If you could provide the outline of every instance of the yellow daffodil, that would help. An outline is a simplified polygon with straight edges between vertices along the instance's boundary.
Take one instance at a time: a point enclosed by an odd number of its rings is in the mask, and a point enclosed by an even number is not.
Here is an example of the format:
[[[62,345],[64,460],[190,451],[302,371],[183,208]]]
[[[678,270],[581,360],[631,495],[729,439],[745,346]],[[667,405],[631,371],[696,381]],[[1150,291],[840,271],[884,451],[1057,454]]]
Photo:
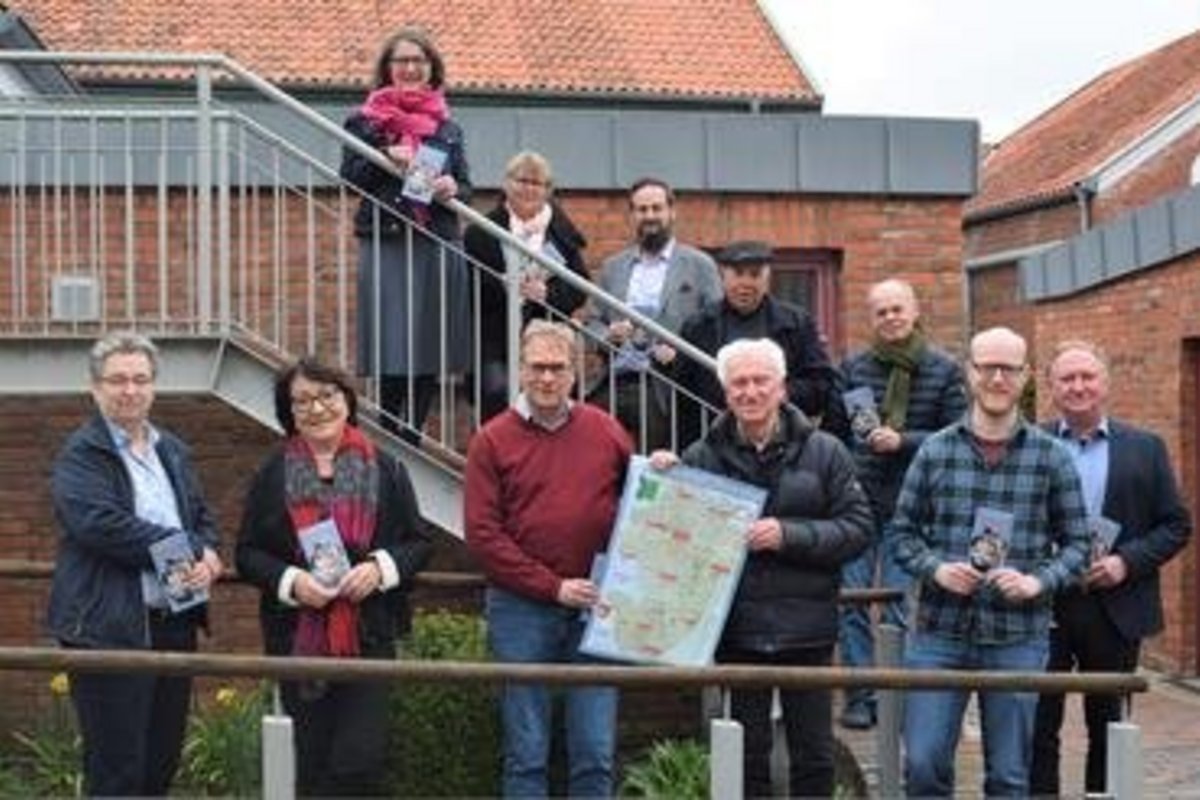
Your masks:
[[[49,687],[52,694],[61,696],[68,694],[70,687],[69,678],[67,674],[61,672],[54,675],[49,682]]]
[[[237,698],[237,691],[231,687],[223,687],[218,690],[216,694],[216,702],[220,705],[226,707],[233,705]]]

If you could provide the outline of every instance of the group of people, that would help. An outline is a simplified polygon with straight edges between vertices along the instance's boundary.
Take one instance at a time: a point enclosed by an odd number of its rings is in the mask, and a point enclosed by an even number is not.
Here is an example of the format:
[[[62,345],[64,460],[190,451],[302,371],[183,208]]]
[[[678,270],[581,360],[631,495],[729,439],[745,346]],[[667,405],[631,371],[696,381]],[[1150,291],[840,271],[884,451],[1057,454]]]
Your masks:
[[[239,576],[262,590],[260,613],[264,650],[271,655],[394,658],[396,636],[404,632],[406,590],[429,556],[430,540],[418,520],[418,503],[404,468],[381,452],[357,426],[357,392],[345,374],[315,361],[303,358],[279,373],[273,386],[276,417],[285,434],[250,482],[234,555]],[[198,630],[207,627],[207,602],[176,611],[169,602],[165,579],[151,555],[154,544],[174,535],[185,537],[183,583],[189,589],[208,590],[223,572],[216,531],[187,448],[177,437],[149,421],[159,367],[158,347],[140,334],[117,332],[97,341],[90,354],[91,390],[98,412],[68,438],[53,467],[52,499],[61,532],[49,608],[49,631],[66,648],[195,651]],[[83,742],[84,789],[89,796],[166,796],[179,761],[191,696],[191,679],[150,673],[73,673],[69,686]],[[297,785],[305,795],[374,795],[382,792],[388,719],[386,684],[285,680],[281,693],[284,706],[295,721]],[[306,544],[325,527],[329,538],[318,548]]]
[[[472,188],[462,131],[451,117],[444,95],[445,65],[433,42],[420,30],[404,29],[386,40],[375,65],[371,93],[346,122],[346,129],[393,163],[391,172],[352,148],[345,149],[340,175],[365,194],[354,221],[359,253],[357,276],[357,363],[360,374],[377,378],[384,427],[417,444],[438,393],[439,376],[465,375],[469,397],[479,397],[478,421],[481,425],[507,407],[518,381],[509,370],[509,317],[517,317],[518,330],[534,319],[572,320],[587,328],[604,365],[575,390],[618,417],[642,451],[693,441],[712,416],[701,412],[705,405],[722,406],[722,394],[710,372],[647,333],[618,310],[586,301],[585,293],[478,225],[469,225],[461,236],[457,218],[444,202],[470,199]],[[738,242],[718,254],[721,270],[710,254],[676,239],[675,192],[665,180],[650,176],[634,182],[628,194],[633,243],[604,261],[597,277],[598,287],[711,355],[725,342],[748,335],[771,335],[787,342],[790,396],[807,413],[836,425],[842,405],[830,401],[833,371],[821,337],[808,314],[769,296],[771,251],[760,242]],[[526,149],[508,160],[497,204],[485,217],[535,252],[585,280],[590,279],[582,255],[588,241],[553,197],[553,170],[546,157]],[[413,195],[404,176],[423,164],[431,150],[440,154],[428,197]],[[515,283],[519,309],[510,309],[508,281]]]
[[[578,650],[586,612],[600,600],[591,565],[607,547],[631,455],[640,446],[659,470],[680,462],[764,488],[765,511],[745,532],[747,559],[716,655],[718,663],[794,665],[872,664],[870,615],[838,605],[841,587],[883,585],[914,590],[916,606],[905,662],[916,669],[1133,670],[1142,639],[1163,627],[1157,570],[1187,542],[1191,527],[1160,438],[1107,416],[1108,366],[1101,351],[1086,342],[1064,342],[1048,364],[1046,384],[1059,417],[1041,426],[1025,421],[1019,408],[1031,372],[1025,340],[1009,329],[992,327],[975,335],[962,365],[926,339],[913,286],[892,278],[867,292],[872,344],[834,368],[811,315],[770,295],[772,250],[763,242],[737,242],[712,257],[675,239],[675,195],[664,181],[646,178],[632,186],[629,203],[637,241],[602,265],[600,287],[716,358],[717,376],[610,309],[593,309],[585,322],[614,348],[610,374],[580,403],[581,334],[582,293],[477,229],[466,234],[467,252],[493,272],[480,289],[482,423],[467,448],[464,496],[465,541],[488,578],[485,608],[490,649],[501,662],[592,663]],[[403,625],[406,591],[431,551],[407,473],[359,429],[356,386],[339,370],[306,357],[278,373],[274,409],[285,435],[250,482],[235,550],[238,573],[260,589],[264,650],[273,655],[390,658]],[[180,534],[192,558],[179,579],[189,589],[206,591],[224,570],[214,527],[185,444],[149,421],[159,360],[154,343],[135,333],[114,333],[95,343],[89,365],[97,414],[67,440],[54,467],[51,495],[62,532],[50,603],[50,631],[65,647],[194,650],[207,605],[173,609],[150,551],[155,542]],[[458,220],[437,202],[425,203],[391,173],[348,151],[342,174],[402,213],[387,217],[365,203],[355,223],[360,236],[359,365],[381,376],[383,410],[406,436],[420,430],[445,368],[466,367],[467,265],[446,255],[424,232],[455,240]],[[188,678],[80,672],[70,684],[84,745],[86,791],[94,795],[164,795],[177,765],[190,695]],[[445,158],[429,185],[433,199],[466,198],[471,190],[461,134],[441,95],[445,65],[424,33],[406,30],[388,40],[377,63],[373,90],[347,126],[403,169],[436,146]],[[296,722],[298,787],[303,795],[380,793],[386,758],[386,686],[341,681],[285,681],[282,701]],[[980,704],[989,797],[1057,792],[1062,696],[985,691]],[[534,152],[510,160],[493,223],[582,276],[584,238],[550,197],[551,165]],[[967,694],[954,691],[910,692],[905,730],[907,790],[913,796],[948,796],[954,790],[954,754]],[[570,796],[612,796],[618,693],[608,685],[567,688],[564,719]],[[504,795],[547,796],[553,695],[545,685],[510,684],[501,691]],[[780,695],[789,759],[788,794],[827,797],[833,792],[833,707],[828,690],[786,691]],[[736,690],[731,712],[745,727],[746,793],[771,795],[772,692]],[[1119,699],[1087,696],[1089,792],[1103,790],[1106,722],[1120,717]],[[522,311],[516,397],[509,403],[508,302],[500,276],[519,272]],[[841,722],[853,728],[874,725],[874,698],[848,692]],[[981,527],[1001,543],[987,564],[971,558]],[[669,389],[667,378],[720,412],[715,416]],[[910,616],[900,601],[883,613],[899,626]],[[1095,530],[1117,531],[1097,547]]]

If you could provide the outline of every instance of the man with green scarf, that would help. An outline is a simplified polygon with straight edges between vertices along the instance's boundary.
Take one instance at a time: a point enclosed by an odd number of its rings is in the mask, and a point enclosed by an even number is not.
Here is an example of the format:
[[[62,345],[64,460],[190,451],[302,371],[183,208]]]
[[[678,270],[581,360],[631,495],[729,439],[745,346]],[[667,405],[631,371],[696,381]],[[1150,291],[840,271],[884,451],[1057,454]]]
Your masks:
[[[891,588],[907,588],[908,577],[896,567],[885,536],[904,475],[916,451],[927,436],[961,418],[968,406],[961,371],[955,359],[929,343],[921,330],[919,306],[912,286],[903,280],[889,279],[873,285],[866,296],[874,336],[870,348],[847,358],[841,367],[851,418],[849,445],[854,455],[859,477],[872,503],[877,533],[875,544],[843,568],[843,588],[867,588],[878,584]],[[874,666],[873,635],[868,608],[849,604],[841,608],[840,649],[842,663],[848,666]],[[875,697],[871,689],[849,689],[841,717],[843,727],[861,729],[873,727],[875,720]],[[903,628],[905,613],[903,600],[884,606],[883,621]]]

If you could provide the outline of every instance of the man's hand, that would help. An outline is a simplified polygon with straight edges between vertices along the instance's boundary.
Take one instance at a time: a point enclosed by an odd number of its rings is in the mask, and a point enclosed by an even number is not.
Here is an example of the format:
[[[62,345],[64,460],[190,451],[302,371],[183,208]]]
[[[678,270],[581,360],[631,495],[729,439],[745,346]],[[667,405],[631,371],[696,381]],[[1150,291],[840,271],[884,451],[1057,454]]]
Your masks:
[[[329,588],[316,579],[310,572],[300,572],[292,586],[292,592],[294,599],[300,604],[315,609],[322,609],[338,596],[337,590]]]
[[[662,343],[657,343],[652,348],[651,352],[654,358],[659,364],[666,365],[671,363],[676,358],[676,350],[668,344]]]
[[[609,323],[607,335],[610,342],[617,345],[622,344],[632,336],[634,329],[632,322],[627,319],[621,319]]]
[[[338,595],[354,603],[359,603],[382,585],[382,573],[375,559],[368,559],[356,565],[344,575],[339,584],[337,591]]]
[[[188,587],[195,590],[207,590],[219,579],[223,571],[223,565],[216,551],[210,548],[204,548],[202,558],[194,563],[184,579],[184,584]]]
[[[657,470],[664,471],[669,469],[679,463],[679,458],[675,453],[669,450],[660,449],[654,451],[649,455],[648,460],[651,467]]]
[[[1122,556],[1115,554],[1110,554],[1099,559],[1092,564],[1085,575],[1085,583],[1088,588],[1105,589],[1114,587],[1124,582],[1128,575],[1128,567]]]
[[[888,426],[879,426],[871,431],[866,439],[866,443],[873,453],[882,454],[891,453],[899,451],[902,445],[902,436],[899,432]]]
[[[947,591],[964,596],[970,596],[978,589],[983,580],[983,575],[965,562],[945,562],[938,566],[933,576],[935,583]]]
[[[599,601],[599,591],[595,584],[589,579],[572,578],[563,580],[559,587],[557,599],[560,605],[575,608],[587,608]]]
[[[1040,595],[1043,589],[1041,581],[1034,576],[1023,573],[1010,567],[1001,567],[987,573],[987,581],[996,587],[1008,601],[1022,601],[1034,599]]]
[[[748,529],[746,537],[748,549],[752,552],[757,552],[766,550],[779,551],[782,547],[782,526],[778,519],[772,518],[761,518],[753,522]]]

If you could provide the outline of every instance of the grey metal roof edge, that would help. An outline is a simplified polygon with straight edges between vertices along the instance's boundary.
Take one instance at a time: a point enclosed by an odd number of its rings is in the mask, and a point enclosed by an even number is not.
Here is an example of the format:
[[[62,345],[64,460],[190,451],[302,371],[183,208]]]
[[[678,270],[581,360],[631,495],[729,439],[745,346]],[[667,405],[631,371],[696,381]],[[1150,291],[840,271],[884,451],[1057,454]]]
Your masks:
[[[1200,215],[1175,213],[1182,206],[1200,207],[1200,184],[1163,197],[1120,215],[1058,244],[1022,258],[1018,262],[1018,277],[1022,296],[1034,302],[1061,299],[1112,283],[1200,251]],[[1122,236],[1129,240],[1122,243],[1134,250],[1133,262],[1125,264],[1117,263],[1120,257],[1115,248],[1105,246],[1106,237],[1114,240]],[[1153,217],[1164,213],[1169,221],[1159,233],[1165,240],[1149,241],[1144,232],[1153,230]],[[1069,263],[1070,273],[1064,282],[1062,275],[1050,276],[1051,262]],[[1062,288],[1047,288],[1054,277]],[[1093,261],[1083,260],[1085,252],[1093,257]]]
[[[16,63],[11,65],[35,91],[45,94],[80,94],[80,88],[61,67],[47,64],[30,64]],[[0,49],[11,50],[45,50],[44,46],[34,30],[14,11],[5,10],[0,5]]]

